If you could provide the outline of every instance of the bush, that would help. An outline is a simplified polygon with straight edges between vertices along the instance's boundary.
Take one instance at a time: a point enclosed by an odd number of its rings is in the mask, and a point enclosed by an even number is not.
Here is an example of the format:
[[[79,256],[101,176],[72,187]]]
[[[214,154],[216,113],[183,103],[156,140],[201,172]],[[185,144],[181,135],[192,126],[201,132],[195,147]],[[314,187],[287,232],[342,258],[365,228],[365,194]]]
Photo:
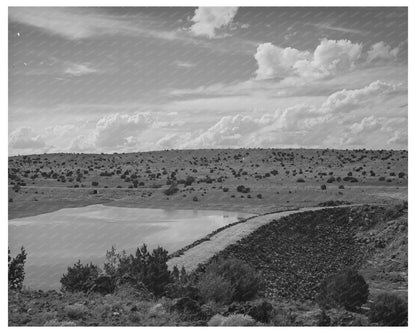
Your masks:
[[[332,176],[327,179],[327,183],[332,183],[336,180],[335,177]]]
[[[329,308],[335,305],[343,306],[347,311],[355,311],[363,304],[367,302],[369,293],[369,286],[361,275],[354,269],[349,268],[344,271],[325,280],[320,287],[320,292],[317,300],[321,307],[325,308]]]
[[[324,185],[321,185],[320,189],[321,187],[321,190],[326,190],[327,189],[326,185],[322,184]]]
[[[17,290],[21,291],[23,284],[25,274],[24,270],[24,266],[27,256],[27,254],[24,248],[25,247],[21,247],[21,251],[14,259],[10,255],[10,249],[8,249],[8,285],[10,289]]]
[[[188,186],[192,185],[195,181],[195,178],[191,176],[187,176],[187,177],[184,183],[184,186]]]
[[[256,322],[253,318],[247,315],[241,314],[233,314],[227,317],[222,316],[222,315],[217,314],[211,318],[206,325],[211,326],[255,326]]]
[[[94,282],[99,274],[99,270],[98,266],[92,264],[92,263],[84,265],[79,261],[72,266],[74,267],[68,267],[67,273],[63,275],[60,281],[62,286],[61,288],[63,291],[74,292],[87,292],[94,286]]]
[[[306,181],[302,178],[298,178],[296,181],[299,183],[303,183]]]
[[[212,272],[204,274],[197,284],[197,288],[200,296],[205,303],[212,301],[222,304],[227,304],[231,303],[235,290],[230,281],[223,278],[223,277]]]
[[[67,316],[71,319],[77,320],[78,319],[82,319],[86,314],[88,309],[87,308],[87,307],[82,304],[78,303],[71,305],[67,305],[64,309],[65,312]]]
[[[141,248],[137,248],[135,255],[127,255],[124,251],[120,254],[115,253],[114,248],[107,252],[107,261],[104,265],[104,269],[105,273],[112,277],[117,285],[128,283],[139,289],[146,288],[155,295],[159,296],[165,293],[167,285],[172,282],[172,276],[167,266],[168,252],[161,247],[155,248],[152,252],[148,252],[146,245],[144,243]]]
[[[176,184],[174,183],[172,183],[170,187],[163,192],[164,194],[169,196],[174,194],[178,192],[179,190]]]
[[[250,188],[246,187],[243,185],[239,185],[237,188],[237,192],[245,193],[249,193],[250,192]]]
[[[97,186],[100,184],[96,181],[94,181],[90,184],[93,186]]]
[[[220,258],[215,260],[208,265],[204,274],[200,278],[200,282],[198,285],[200,294],[203,294],[206,300],[214,300],[217,290],[212,288],[210,281],[216,280],[219,284],[222,279],[222,284],[225,294],[232,293],[231,299],[228,302],[228,296],[223,298],[225,303],[236,301],[247,301],[252,299],[258,292],[261,286],[261,282],[260,277],[256,271],[252,267],[240,260],[232,258],[226,259]],[[212,298],[209,297],[210,293],[207,291],[211,291]],[[204,286],[204,282],[209,284],[208,286]]]
[[[385,293],[378,295],[374,303],[372,303],[370,307],[369,318],[371,322],[377,322],[382,324],[386,326],[407,326],[408,316],[408,306],[406,302],[401,298],[393,294]]]

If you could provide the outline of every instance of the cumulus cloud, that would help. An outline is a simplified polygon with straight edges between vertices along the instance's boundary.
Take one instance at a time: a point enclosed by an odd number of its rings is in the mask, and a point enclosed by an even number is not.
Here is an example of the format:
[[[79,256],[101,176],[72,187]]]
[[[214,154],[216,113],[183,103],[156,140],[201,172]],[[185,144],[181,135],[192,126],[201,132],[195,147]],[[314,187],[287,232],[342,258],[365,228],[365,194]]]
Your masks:
[[[349,112],[367,102],[372,101],[379,96],[383,95],[392,91],[396,89],[397,86],[393,84],[380,81],[375,81],[365,87],[360,89],[350,90],[342,90],[334,93],[329,96],[322,106],[321,111],[325,113],[345,112]]]
[[[296,70],[295,66],[298,61],[310,59],[311,54],[307,51],[300,51],[296,49],[288,47],[283,49],[270,43],[265,43],[258,46],[255,56],[254,56],[257,62],[258,67],[257,72],[257,79],[266,79],[280,77],[282,78],[291,75],[295,74]]]
[[[12,132],[9,137],[9,147],[16,149],[34,149],[34,150],[46,147],[46,143],[42,137],[34,132],[32,128],[28,127],[22,127]]]
[[[158,140],[156,144],[158,148],[163,149],[180,149],[186,147],[186,143],[190,141],[192,138],[192,134],[190,133],[185,133],[181,134],[175,133],[171,133],[164,136]]]
[[[95,146],[102,148],[114,148],[127,145],[132,144],[141,133],[152,125],[153,119],[149,113],[137,113],[132,115],[116,113],[114,114],[107,115],[97,121],[95,132]]]
[[[372,45],[370,49],[367,54],[367,61],[368,63],[375,62],[384,62],[395,61],[397,58],[400,50],[399,47],[393,48],[389,45],[382,41]]]
[[[382,102],[382,97],[396,88],[393,84],[376,81],[362,88],[353,90],[344,90],[336,92],[327,97],[320,106],[304,105],[296,105],[257,117],[239,115],[222,117],[219,121],[202,133],[198,134],[194,139],[186,143],[186,147],[234,147],[273,146],[293,146],[316,147],[325,145],[341,147],[368,144],[371,138],[370,144],[379,144],[376,138],[381,131],[388,135],[404,125],[400,122],[390,123],[390,128],[382,127],[387,120],[365,113],[374,112],[370,101]],[[391,144],[395,140],[391,139]]]
[[[408,137],[407,128],[404,132],[401,128],[401,130],[395,130],[393,136],[388,140],[388,144],[396,146],[401,148],[406,147],[407,149],[408,141]]]
[[[340,72],[344,72],[354,68],[355,64],[360,57],[362,50],[362,45],[354,43],[348,40],[333,40],[323,39],[313,52],[299,50],[291,47],[283,48],[274,45],[270,43],[260,44],[254,57],[257,62],[258,68],[256,72],[256,78],[260,80],[276,78],[283,78],[293,76],[308,78],[321,78],[330,76]]]
[[[190,30],[194,35],[199,36],[204,36],[209,38],[213,38],[217,37],[216,33],[218,29],[225,27],[231,24],[237,12],[238,7],[200,7],[195,10],[194,15],[191,20],[195,23],[190,27]]]
[[[244,136],[260,128],[264,118],[256,119],[249,116],[238,115],[234,116],[227,116],[223,117],[215,124],[195,139],[188,143],[189,146],[196,147],[223,146],[233,146],[241,142]]]

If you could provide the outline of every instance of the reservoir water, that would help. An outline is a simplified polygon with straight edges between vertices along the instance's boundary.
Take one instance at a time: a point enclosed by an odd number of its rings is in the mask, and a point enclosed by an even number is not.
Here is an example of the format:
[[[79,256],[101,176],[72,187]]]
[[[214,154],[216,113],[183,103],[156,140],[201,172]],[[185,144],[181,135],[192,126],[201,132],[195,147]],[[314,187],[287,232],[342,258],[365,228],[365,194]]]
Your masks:
[[[183,247],[219,228],[242,219],[254,215],[242,213],[207,210],[190,210],[131,208],[96,205],[92,205],[84,207],[62,209],[54,212],[28,217],[9,220],[9,247],[13,257],[23,245],[28,254],[25,270],[26,275],[24,285],[33,289],[60,289],[59,281],[66,269],[79,259],[84,263],[91,262],[101,265],[104,261],[106,252],[113,246],[118,250],[126,250],[128,254],[134,252],[136,248],[146,242],[150,250],[159,245],[167,249],[170,253]]]

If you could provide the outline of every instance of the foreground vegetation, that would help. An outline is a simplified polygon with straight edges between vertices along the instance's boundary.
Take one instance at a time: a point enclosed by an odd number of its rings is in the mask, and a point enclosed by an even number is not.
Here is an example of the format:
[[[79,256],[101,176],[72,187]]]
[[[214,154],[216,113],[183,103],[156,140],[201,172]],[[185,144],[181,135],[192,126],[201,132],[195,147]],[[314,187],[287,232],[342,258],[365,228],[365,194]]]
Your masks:
[[[78,325],[145,325],[252,326],[257,325],[286,326],[407,325],[407,300],[395,292],[394,274],[407,273],[407,203],[393,207],[372,207],[338,208],[311,213],[300,213],[262,227],[236,244],[230,246],[192,273],[176,267],[170,272],[167,267],[168,253],[161,247],[149,251],[144,245],[131,254],[109,250],[103,267],[77,262],[61,278],[62,291],[32,291],[22,288],[26,255],[24,250],[14,258],[9,257],[9,325],[71,326]],[[387,261],[400,252],[403,257],[402,266],[387,266]],[[375,282],[379,288],[384,281],[384,288],[373,289]],[[379,264],[368,265],[369,258]]]

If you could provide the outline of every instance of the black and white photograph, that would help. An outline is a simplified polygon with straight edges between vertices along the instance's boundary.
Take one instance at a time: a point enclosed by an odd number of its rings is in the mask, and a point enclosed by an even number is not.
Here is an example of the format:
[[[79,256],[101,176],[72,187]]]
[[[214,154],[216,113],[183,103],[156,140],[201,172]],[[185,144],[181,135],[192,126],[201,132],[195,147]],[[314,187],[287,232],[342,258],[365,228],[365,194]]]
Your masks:
[[[316,326],[409,327],[408,314],[408,148],[408,61],[409,7],[400,3],[322,6],[311,2],[304,6],[246,4],[239,6],[218,3],[186,5],[174,2],[163,5],[129,4],[12,5],[5,6],[5,72],[4,151],[4,187],[5,241],[8,247],[7,326],[164,326],[311,327]]]

